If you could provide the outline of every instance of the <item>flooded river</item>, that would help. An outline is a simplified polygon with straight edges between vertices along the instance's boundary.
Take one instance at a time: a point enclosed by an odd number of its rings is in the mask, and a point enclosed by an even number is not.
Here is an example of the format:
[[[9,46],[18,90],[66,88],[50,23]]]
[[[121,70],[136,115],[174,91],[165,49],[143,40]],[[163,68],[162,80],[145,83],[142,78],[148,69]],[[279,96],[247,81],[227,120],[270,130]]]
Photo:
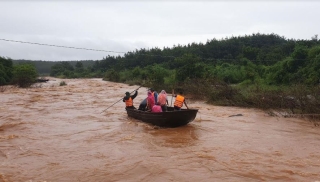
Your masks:
[[[260,110],[229,107],[220,107],[206,104],[201,101],[188,101],[188,107],[200,109],[196,119],[186,126],[177,128],[158,128],[127,117],[122,100],[118,102],[124,95],[126,91],[133,92],[138,86],[103,81],[99,79],[66,79],[67,86],[58,86],[62,80],[53,78],[49,82],[42,84],[40,88],[23,89],[19,88],[10,88],[0,93],[0,182],[71,181],[102,181],[119,181],[123,182],[150,181],[154,182],[177,181],[191,182],[198,181],[300,181],[309,182],[320,181],[320,127],[315,127],[312,123],[302,119],[273,117]],[[147,89],[142,87],[133,103],[137,107],[147,94]],[[229,117],[236,114],[241,116]],[[111,108],[104,110],[115,103]]]

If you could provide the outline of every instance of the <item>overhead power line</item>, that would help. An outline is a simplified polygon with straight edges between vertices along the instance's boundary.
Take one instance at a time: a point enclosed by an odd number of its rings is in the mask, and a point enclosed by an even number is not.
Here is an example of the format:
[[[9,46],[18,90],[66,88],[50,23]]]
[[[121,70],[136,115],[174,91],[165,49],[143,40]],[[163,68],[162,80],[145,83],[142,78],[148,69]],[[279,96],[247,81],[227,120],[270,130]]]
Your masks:
[[[127,53],[125,52],[119,52],[115,51],[101,50],[97,49],[83,48],[76,47],[64,46],[57,45],[47,44],[40,43],[28,42],[22,41],[12,40],[4,39],[0,39],[0,40],[10,42],[22,43],[29,44],[38,45],[45,46],[58,47],[62,48],[77,49],[85,50],[94,51],[104,52],[119,53]]]
[[[31,42],[21,41],[5,39],[0,38],[1,41],[13,42],[18,43],[30,44],[44,46],[56,47],[63,48],[75,49],[82,50],[94,51],[105,52],[116,53],[123,54],[134,53],[132,52],[125,52],[113,51],[94,49],[88,48],[84,48],[67,46],[55,45],[51,44],[47,44]],[[203,60],[222,61],[240,61],[240,59],[236,59],[232,58],[228,59],[222,58],[202,58]],[[158,55],[139,53],[138,52],[135,54],[140,55],[150,56],[157,57],[164,57],[173,58],[177,58],[177,56],[170,56]],[[251,60],[249,61],[256,62],[276,62],[276,60]],[[305,59],[294,59],[297,60],[307,60]]]
[[[126,54],[129,52],[125,52],[113,51],[103,50],[87,48],[83,48],[75,47],[65,46],[57,45],[47,44],[31,42],[19,41],[15,40],[3,39],[0,38],[0,40],[10,42],[20,43],[29,44],[45,46],[55,47],[64,48],[83,50],[94,51],[104,52],[117,53],[122,54]],[[167,57],[176,58],[173,56],[165,56],[157,55],[143,54],[139,53],[139,55],[143,55],[154,56]]]
[[[20,43],[29,44],[45,46],[55,47],[64,48],[83,50],[94,51],[104,52],[117,53],[122,54],[126,54],[129,52],[125,52],[113,51],[103,50],[87,48],[83,48],[75,47],[65,46],[57,45],[47,44],[31,42],[19,41],[15,40],[3,39],[0,38],[0,40],[10,42]],[[139,55],[145,55],[159,57],[168,57],[175,58],[175,56],[165,56],[157,55],[143,54],[139,53]]]

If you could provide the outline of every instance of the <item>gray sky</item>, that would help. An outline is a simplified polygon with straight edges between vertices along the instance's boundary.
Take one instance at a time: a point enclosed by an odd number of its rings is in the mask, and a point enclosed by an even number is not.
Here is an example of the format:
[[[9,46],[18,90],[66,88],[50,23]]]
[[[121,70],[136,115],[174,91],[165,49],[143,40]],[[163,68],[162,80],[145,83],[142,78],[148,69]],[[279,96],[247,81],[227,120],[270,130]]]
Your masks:
[[[143,1],[94,1],[50,0],[44,1],[36,0],[30,1],[0,0],[0,39],[73,47],[103,50],[111,52],[102,52],[81,50],[25,44],[0,40],[0,56],[15,59],[26,59],[50,61],[55,60],[59,61],[68,60],[100,60],[108,55],[124,55],[116,52],[126,52],[141,49],[171,47],[178,44],[183,45],[190,43],[203,43],[214,38],[219,39],[227,37],[250,35],[257,32],[267,34],[274,33],[289,39],[309,39],[320,32],[319,18],[320,14],[320,3],[315,0],[305,0],[255,1],[251,0],[201,1]]]

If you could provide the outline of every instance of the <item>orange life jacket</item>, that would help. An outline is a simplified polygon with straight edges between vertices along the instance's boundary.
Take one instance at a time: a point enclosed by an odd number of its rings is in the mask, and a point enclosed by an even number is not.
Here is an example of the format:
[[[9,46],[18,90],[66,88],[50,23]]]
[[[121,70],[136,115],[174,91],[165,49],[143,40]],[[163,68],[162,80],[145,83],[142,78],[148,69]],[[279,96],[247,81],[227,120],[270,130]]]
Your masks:
[[[179,95],[177,95],[174,103],[174,106],[181,108],[183,106],[184,100],[185,98],[183,96]]]
[[[126,107],[130,107],[133,106],[133,101],[131,97],[129,97],[129,99],[125,101],[126,105]]]

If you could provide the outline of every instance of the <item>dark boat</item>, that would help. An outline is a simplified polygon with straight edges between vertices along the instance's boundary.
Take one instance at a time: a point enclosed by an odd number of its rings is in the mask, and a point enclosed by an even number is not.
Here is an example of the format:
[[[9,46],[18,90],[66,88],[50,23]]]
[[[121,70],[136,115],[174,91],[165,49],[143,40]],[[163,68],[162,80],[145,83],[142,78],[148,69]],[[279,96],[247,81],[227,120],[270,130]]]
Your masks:
[[[198,111],[198,109],[182,109],[179,111],[175,111],[172,107],[168,107],[168,111],[164,112],[152,113],[152,112],[137,110],[139,109],[126,109],[128,116],[142,121],[148,123],[158,126],[163,127],[177,127],[185,125],[194,120]]]

